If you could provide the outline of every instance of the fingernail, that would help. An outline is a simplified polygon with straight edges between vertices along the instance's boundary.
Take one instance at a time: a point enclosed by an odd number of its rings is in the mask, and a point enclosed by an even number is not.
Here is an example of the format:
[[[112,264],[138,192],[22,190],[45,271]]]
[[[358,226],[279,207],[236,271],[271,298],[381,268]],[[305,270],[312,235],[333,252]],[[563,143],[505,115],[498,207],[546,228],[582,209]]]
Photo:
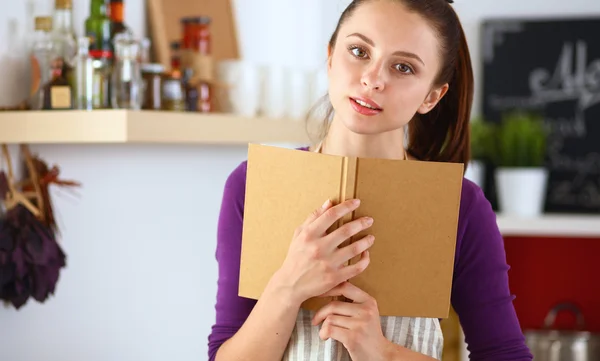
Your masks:
[[[322,206],[323,210],[324,209],[329,205],[330,201],[330,199],[327,199],[323,205]]]

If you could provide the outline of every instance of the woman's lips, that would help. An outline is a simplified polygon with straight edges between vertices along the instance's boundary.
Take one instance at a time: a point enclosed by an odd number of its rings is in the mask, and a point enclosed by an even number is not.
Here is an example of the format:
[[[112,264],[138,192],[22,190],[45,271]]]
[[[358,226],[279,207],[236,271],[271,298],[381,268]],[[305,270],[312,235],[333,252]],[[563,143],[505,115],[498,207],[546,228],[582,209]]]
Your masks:
[[[378,104],[368,99],[362,98],[349,98],[351,105],[355,111],[363,115],[371,116],[379,114],[383,111],[378,105]]]

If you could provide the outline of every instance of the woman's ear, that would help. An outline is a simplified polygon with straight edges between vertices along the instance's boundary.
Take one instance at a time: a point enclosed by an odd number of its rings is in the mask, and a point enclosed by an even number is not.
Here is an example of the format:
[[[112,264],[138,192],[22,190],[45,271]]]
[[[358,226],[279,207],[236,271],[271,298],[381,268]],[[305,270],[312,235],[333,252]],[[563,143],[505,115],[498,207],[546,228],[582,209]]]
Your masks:
[[[449,88],[449,86],[447,83],[442,86],[431,91],[417,111],[417,112],[421,114],[425,114],[432,110],[446,94]]]

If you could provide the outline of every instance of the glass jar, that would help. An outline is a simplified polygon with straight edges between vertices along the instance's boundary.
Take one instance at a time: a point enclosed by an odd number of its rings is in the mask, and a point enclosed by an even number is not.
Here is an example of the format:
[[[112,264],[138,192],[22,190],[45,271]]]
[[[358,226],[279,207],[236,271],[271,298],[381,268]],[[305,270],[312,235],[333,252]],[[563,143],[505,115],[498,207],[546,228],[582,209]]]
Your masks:
[[[142,73],[143,85],[142,109],[149,110],[162,110],[162,93],[163,81],[164,65],[157,63],[150,63],[148,64],[143,64],[141,69]]]
[[[115,52],[116,57],[111,80],[111,101],[113,108],[138,110],[141,108],[142,92],[142,86],[141,69],[139,61],[139,57],[140,45],[129,33],[119,33],[115,39]]]
[[[185,99],[186,91],[184,83],[182,81],[181,77],[177,76],[176,73],[166,74],[163,78],[162,93],[162,109],[170,111],[185,111],[186,109]]]

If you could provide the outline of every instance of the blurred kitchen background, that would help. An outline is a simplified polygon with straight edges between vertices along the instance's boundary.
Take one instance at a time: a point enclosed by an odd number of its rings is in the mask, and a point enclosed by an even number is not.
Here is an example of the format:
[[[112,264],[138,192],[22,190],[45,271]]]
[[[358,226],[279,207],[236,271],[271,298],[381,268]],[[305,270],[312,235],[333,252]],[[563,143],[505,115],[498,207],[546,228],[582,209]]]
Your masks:
[[[214,256],[217,221],[223,186],[228,175],[246,156],[245,131],[249,140],[294,147],[305,144],[302,136],[265,136],[270,132],[302,132],[305,113],[326,91],[325,62],[327,40],[348,0],[121,0],[108,6],[109,0],[0,0],[0,109],[0,135],[16,160],[20,150],[15,144],[28,140],[32,152],[60,168],[60,177],[82,183],[75,191],[54,185],[51,190],[67,266],[61,271],[55,293],[41,303],[31,298],[18,309],[8,302],[0,310],[0,361],[206,360],[207,338],[214,320],[217,268]],[[543,361],[553,336],[563,342],[552,347],[562,355],[552,360],[600,360],[600,340],[600,103],[600,2],[587,0],[456,0],[454,5],[465,27],[476,74],[476,93],[472,124],[473,159],[466,176],[480,185],[497,212],[500,229],[504,235],[515,307],[532,348]],[[80,129],[27,128],[27,124],[42,125],[44,117],[57,124],[75,124],[47,110],[68,109],[74,121],[110,108],[155,112],[169,134],[178,133],[166,125],[197,119],[202,122],[234,121],[240,128],[201,124],[212,132],[208,140],[153,142],[89,141],[77,139]],[[445,361],[468,358],[455,314],[443,323],[446,338]],[[47,64],[44,52],[50,41],[78,54],[72,62]],[[573,343],[586,350],[589,358],[578,358],[568,350]],[[26,166],[13,162],[17,174]],[[10,125],[20,123],[19,133]],[[111,21],[112,31],[102,25]],[[560,333],[543,332],[551,327]],[[67,31],[55,32],[62,25]]]

